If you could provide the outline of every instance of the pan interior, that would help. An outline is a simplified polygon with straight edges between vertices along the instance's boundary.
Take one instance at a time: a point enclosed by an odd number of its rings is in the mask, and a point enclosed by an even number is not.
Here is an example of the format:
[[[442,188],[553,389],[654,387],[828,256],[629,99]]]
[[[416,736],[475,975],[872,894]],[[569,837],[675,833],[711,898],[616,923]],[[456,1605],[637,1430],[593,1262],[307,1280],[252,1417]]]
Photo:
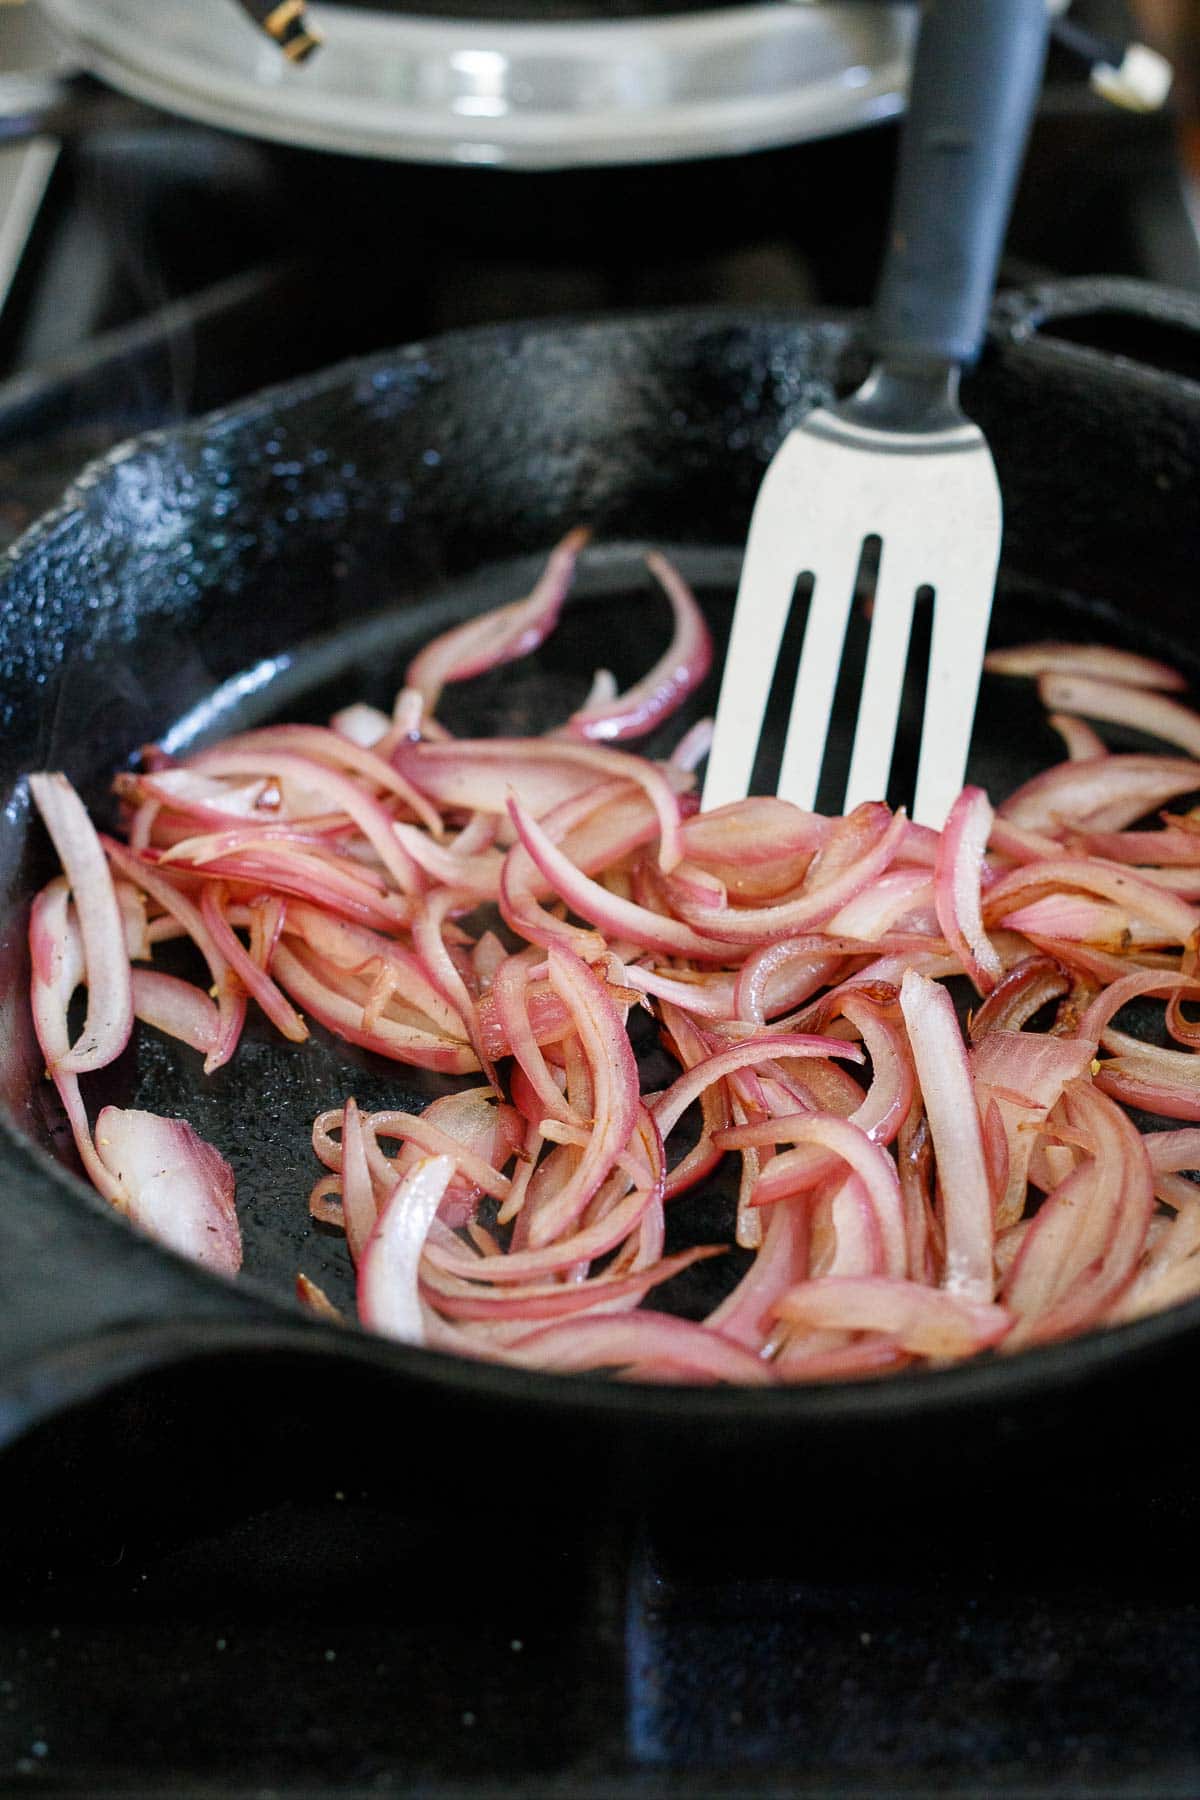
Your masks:
[[[289,1301],[298,1269],[320,1284],[337,1304],[353,1313],[353,1276],[343,1235],[308,1218],[307,1195],[322,1171],[310,1147],[315,1114],[354,1095],[362,1107],[420,1109],[432,1096],[465,1084],[386,1061],[335,1039],[310,1021],[311,1039],[300,1047],[284,1042],[253,1008],[233,1063],[205,1078],[196,1052],[141,1026],[126,1054],[86,1088],[89,1111],[108,1101],[186,1118],[235,1168],[247,1275]],[[540,566],[540,557],[494,561],[397,610],[374,613],[302,641],[288,652],[255,664],[215,687],[190,692],[160,741],[178,755],[244,727],[279,720],[322,720],[353,699],[388,707],[412,655],[434,633],[480,610],[526,593]],[[533,657],[447,691],[439,715],[458,736],[528,735],[552,728],[583,700],[596,667],[609,667],[623,688],[642,674],[669,641],[669,613],[644,568],[645,542],[601,542],[587,551],[559,629]],[[984,677],[969,775],[998,798],[1063,754],[1029,684]],[[1146,631],[1116,607],[1006,577],[997,600],[992,637],[997,644],[1051,636],[1148,648]],[[729,1157],[708,1183],[672,1204],[667,1247],[731,1241],[737,1167]],[[728,631],[740,559],[738,546],[660,544],[693,586],[720,642]],[[706,1312],[739,1276],[747,1257],[737,1250],[693,1268],[655,1292],[651,1304],[695,1317]],[[675,1071],[647,1019],[634,1027],[645,1089],[665,1086]],[[715,674],[681,713],[640,749],[664,755],[692,721],[711,711],[717,694]],[[73,1161],[52,1090],[43,1083],[32,1127],[44,1145]],[[918,709],[911,694],[902,723],[896,770],[902,784],[915,754]],[[784,716],[776,698],[764,738],[764,758],[778,760]],[[851,711],[836,716],[832,756],[848,758]],[[1196,674],[1193,661],[1167,641],[1150,646]],[[190,973],[187,951],[161,965]],[[687,1148],[686,1121],[673,1152]]]

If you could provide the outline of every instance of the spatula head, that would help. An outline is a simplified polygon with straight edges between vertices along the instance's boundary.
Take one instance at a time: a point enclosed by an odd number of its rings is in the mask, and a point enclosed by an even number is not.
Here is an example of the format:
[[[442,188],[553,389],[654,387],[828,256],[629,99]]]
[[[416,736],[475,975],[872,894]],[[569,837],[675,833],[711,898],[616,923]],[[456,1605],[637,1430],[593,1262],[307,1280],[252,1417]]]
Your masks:
[[[768,468],[755,505],[739,589],[704,791],[706,809],[747,795],[781,641],[799,578],[812,577],[812,595],[778,784],[779,795],[805,808],[814,807],[864,540],[879,538],[881,558],[844,810],[886,794],[906,666],[915,599],[919,589],[933,590],[933,629],[913,817],[939,828],[963,782],[999,556],[1002,522],[1000,494],[992,457],[981,431],[966,419],[947,429],[915,434],[877,431],[831,410],[820,410],[791,432]]]

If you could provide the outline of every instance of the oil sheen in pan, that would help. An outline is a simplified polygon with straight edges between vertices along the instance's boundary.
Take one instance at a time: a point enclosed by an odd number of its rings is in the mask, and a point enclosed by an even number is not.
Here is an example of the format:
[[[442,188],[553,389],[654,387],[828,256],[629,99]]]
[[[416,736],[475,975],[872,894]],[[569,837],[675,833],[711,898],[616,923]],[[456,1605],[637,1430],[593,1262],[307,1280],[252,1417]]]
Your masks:
[[[185,1117],[231,1161],[236,1177],[247,1272],[280,1292],[289,1292],[300,1268],[352,1315],[353,1279],[343,1236],[309,1219],[306,1195],[322,1172],[310,1147],[315,1114],[354,1095],[362,1107],[415,1109],[461,1083],[381,1059],[335,1039],[314,1024],[306,1045],[288,1045],[253,1008],[233,1063],[205,1078],[194,1052],[142,1028],[124,1057],[93,1081],[92,1106],[109,1101]],[[272,719],[326,720],[334,710],[358,698],[388,708],[412,654],[435,633],[483,609],[527,592],[543,561],[535,555],[495,563],[425,599],[305,642],[226,681],[183,712],[161,740],[175,755]],[[642,564],[645,546],[618,542],[588,549],[558,630],[534,657],[447,691],[439,714],[458,736],[534,734],[559,723],[581,702],[597,667],[609,667],[623,687],[643,672],[668,642],[669,616]],[[970,776],[999,797],[1063,754],[1029,684],[984,678]],[[1129,642],[1129,621],[1106,607],[1022,584],[1005,584],[996,607],[993,638],[1004,643],[1049,636]],[[668,1221],[668,1250],[699,1242],[731,1242],[737,1171],[729,1158],[711,1182],[673,1205]],[[729,624],[741,553],[735,548],[663,545],[701,599],[720,642]],[[691,1269],[657,1291],[655,1305],[691,1314],[706,1311],[740,1274],[746,1258],[737,1250]],[[758,785],[769,788],[770,760],[781,754],[789,675],[798,655],[803,619],[800,605],[790,659],[784,646]],[[645,1089],[666,1086],[674,1070],[648,1017],[634,1024]],[[664,755],[691,721],[713,709],[716,675],[657,737],[638,747]],[[905,780],[906,744],[917,742],[919,674],[915,664],[895,774]],[[849,756],[849,736],[835,731],[830,757]],[[850,673],[866,628],[848,650]]]

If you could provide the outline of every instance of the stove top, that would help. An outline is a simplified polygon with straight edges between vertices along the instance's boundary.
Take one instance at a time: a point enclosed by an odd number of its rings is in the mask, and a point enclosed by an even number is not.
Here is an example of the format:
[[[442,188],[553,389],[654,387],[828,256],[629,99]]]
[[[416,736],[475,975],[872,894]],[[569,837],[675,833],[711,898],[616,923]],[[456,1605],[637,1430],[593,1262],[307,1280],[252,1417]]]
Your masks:
[[[763,1495],[717,1521],[695,1509],[639,1517],[605,1491],[588,1517],[512,1516],[496,1471],[447,1518],[422,1505],[422,1470],[400,1467],[391,1488],[364,1479],[353,1445],[339,1438],[333,1378],[315,1377],[302,1396],[253,1363],[218,1381],[208,1368],[157,1375],[39,1432],[1,1458],[10,1550],[0,1622],[0,1786],[69,1793],[369,1794],[400,1789],[438,1795],[843,1794],[1191,1795],[1200,1789],[1200,1633],[1194,1433],[1134,1456],[1114,1421],[1113,1444],[1070,1444],[1015,1483],[1003,1462],[936,1497],[886,1490],[868,1467],[857,1511],[823,1504],[821,1494]],[[482,321],[706,301],[861,306],[870,293],[885,218],[893,129],[669,168],[508,175],[321,157],[168,120],[116,118],[51,143],[0,152],[0,198],[25,184],[24,216],[0,245],[0,542],[17,535],[87,459],[134,431],[168,423],[344,356]],[[1105,271],[1200,287],[1200,253],[1181,193],[1169,121],[1115,114],[1065,76],[1048,90],[1010,240],[1009,278]]]
[[[640,1520],[599,1483],[592,1514],[512,1514],[495,1473],[445,1514],[432,1511],[420,1467],[363,1479],[364,1450],[339,1434],[333,1378],[314,1375],[302,1422],[271,1372],[250,1368],[233,1392],[208,1369],[148,1377],[102,1408],[44,1431],[7,1454],[6,1495],[12,1557],[0,1617],[0,1782],[74,1793],[375,1794],[580,1796],[662,1794],[1194,1795],[1200,1774],[1200,1599],[1195,1572],[1197,1465],[1186,1431],[1131,1458],[1128,1430],[1037,1466],[977,1470],[939,1487],[885,1486],[867,1465],[857,1496],[769,1492],[718,1518],[695,1500]]]

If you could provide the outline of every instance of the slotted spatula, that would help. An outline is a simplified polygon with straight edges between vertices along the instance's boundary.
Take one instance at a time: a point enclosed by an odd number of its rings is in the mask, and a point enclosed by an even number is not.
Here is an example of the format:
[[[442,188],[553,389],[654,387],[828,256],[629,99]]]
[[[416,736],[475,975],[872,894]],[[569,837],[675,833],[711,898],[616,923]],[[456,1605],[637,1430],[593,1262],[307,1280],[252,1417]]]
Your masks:
[[[789,434],[767,470],[753,511],[704,789],[706,809],[748,793],[766,705],[798,579],[809,574],[814,584],[777,791],[803,808],[814,804],[864,541],[881,539],[870,634],[844,809],[887,792],[916,594],[931,587],[935,611],[913,817],[939,828],[963,781],[1000,548],[1002,501],[984,434],[958,408],[958,373],[979,355],[1014,191],[1043,68],[1048,28],[1045,0],[930,0],[923,6],[887,249],[870,331],[877,361],[865,383],[846,403],[812,412]]]

